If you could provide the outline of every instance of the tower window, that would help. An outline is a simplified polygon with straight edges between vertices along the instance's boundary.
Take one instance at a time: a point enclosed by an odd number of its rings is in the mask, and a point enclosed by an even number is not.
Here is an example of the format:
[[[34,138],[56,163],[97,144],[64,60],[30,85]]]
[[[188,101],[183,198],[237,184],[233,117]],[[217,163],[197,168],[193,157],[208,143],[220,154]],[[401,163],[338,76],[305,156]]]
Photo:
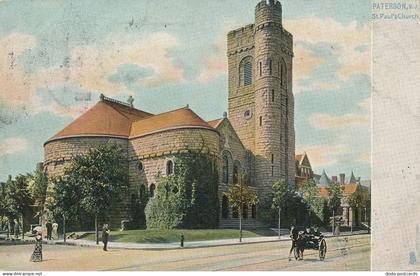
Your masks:
[[[271,166],[271,175],[273,178],[274,174],[274,166]]]
[[[271,101],[274,102],[275,97],[274,92],[274,88],[271,92]]]
[[[243,86],[242,85],[246,86],[252,84],[253,80],[253,60],[252,56],[247,56],[241,60],[239,67],[239,86]]]
[[[252,64],[250,62],[246,62],[244,66],[244,86],[252,84]]]
[[[287,75],[286,64],[284,60],[282,58],[280,66],[280,72],[281,72],[280,76],[281,86],[285,86],[286,84]]]
[[[270,77],[272,74],[272,70],[273,72],[272,68],[273,70],[272,65],[272,60],[269,60],[269,71]]]
[[[260,116],[259,119],[259,126],[262,126],[262,116]]]
[[[262,62],[259,62],[259,75],[261,78],[262,74]]]
[[[141,172],[143,172],[144,168],[144,166],[142,162],[140,161],[138,164],[138,170]]]
[[[271,154],[271,162],[273,165],[274,161],[274,154]]]

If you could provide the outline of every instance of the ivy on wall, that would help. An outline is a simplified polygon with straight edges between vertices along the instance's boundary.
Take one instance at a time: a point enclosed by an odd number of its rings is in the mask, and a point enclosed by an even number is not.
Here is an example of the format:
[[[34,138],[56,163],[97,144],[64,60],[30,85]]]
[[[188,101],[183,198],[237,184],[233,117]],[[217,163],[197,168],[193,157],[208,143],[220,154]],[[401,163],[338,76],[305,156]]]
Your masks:
[[[147,228],[158,228],[162,229],[181,228],[215,228],[218,224],[218,213],[219,209],[218,194],[218,177],[215,158],[206,154],[199,152],[190,152],[177,155],[174,161],[175,165],[175,174],[168,176],[157,175],[157,192],[155,196],[148,201],[145,210]]]

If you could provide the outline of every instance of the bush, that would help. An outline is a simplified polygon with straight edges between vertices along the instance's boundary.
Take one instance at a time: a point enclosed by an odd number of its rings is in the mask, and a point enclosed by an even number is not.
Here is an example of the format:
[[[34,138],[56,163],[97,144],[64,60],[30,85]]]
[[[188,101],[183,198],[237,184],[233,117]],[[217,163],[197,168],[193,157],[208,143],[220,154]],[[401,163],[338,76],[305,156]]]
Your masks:
[[[202,153],[191,152],[178,155],[175,159],[175,174],[167,177],[157,176],[157,192],[154,198],[150,199],[146,206],[145,211],[147,228],[158,228],[162,229],[181,228],[213,228],[217,227],[219,206],[217,193],[218,179],[216,164],[214,158]]]

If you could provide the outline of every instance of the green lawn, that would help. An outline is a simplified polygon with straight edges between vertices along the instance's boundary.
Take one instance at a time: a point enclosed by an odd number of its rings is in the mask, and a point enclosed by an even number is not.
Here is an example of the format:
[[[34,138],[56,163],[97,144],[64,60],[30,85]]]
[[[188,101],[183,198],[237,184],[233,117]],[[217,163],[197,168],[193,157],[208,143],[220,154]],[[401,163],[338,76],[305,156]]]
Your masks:
[[[185,242],[192,241],[199,241],[223,239],[239,238],[239,230],[229,229],[214,229],[192,230],[183,230],[179,229],[165,230],[159,230],[139,230],[117,231],[112,231],[110,235],[110,241],[119,242],[151,243],[160,243],[179,242],[181,233],[184,234]],[[268,229],[269,230],[243,230],[243,238],[250,237],[269,236],[276,235],[276,233]],[[83,239],[95,240],[95,234],[90,234]]]

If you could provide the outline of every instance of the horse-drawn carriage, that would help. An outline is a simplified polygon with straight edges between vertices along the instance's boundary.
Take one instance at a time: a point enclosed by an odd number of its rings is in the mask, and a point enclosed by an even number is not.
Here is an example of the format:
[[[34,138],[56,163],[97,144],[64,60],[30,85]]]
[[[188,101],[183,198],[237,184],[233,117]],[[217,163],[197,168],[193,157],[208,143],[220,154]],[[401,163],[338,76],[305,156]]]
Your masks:
[[[294,256],[296,260],[303,260],[303,254],[306,249],[318,250],[319,254],[319,257],[321,261],[325,259],[326,254],[327,250],[327,245],[323,235],[315,230],[315,232],[311,231],[299,231],[297,237],[294,241]]]

